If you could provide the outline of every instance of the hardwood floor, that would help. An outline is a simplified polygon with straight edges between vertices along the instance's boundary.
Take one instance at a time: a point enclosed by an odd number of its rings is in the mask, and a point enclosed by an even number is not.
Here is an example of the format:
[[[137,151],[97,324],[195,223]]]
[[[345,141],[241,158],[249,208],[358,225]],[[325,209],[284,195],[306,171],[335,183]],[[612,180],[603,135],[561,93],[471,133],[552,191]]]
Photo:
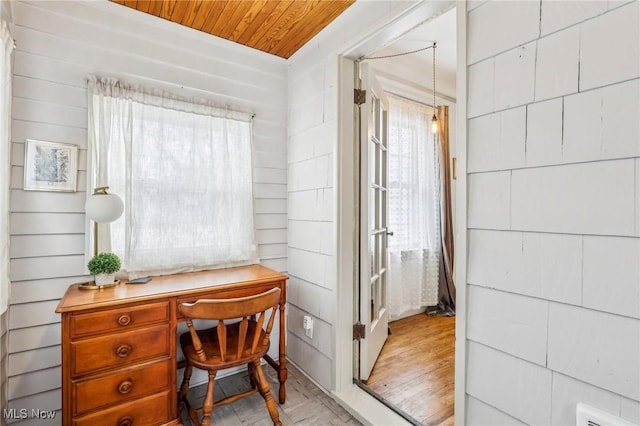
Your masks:
[[[288,366],[287,393],[287,400],[285,404],[278,406],[279,415],[283,425],[343,425],[356,426],[361,424],[331,398],[310,381],[289,362]],[[258,393],[220,408],[214,408],[212,415],[212,424],[222,426],[268,426],[273,424],[270,417],[263,399]],[[248,374],[243,372],[216,380],[215,395],[216,401],[231,393],[249,388]],[[190,402],[197,407],[201,406],[206,390],[206,385],[201,385],[191,389],[189,395]],[[278,383],[273,369],[264,365],[264,370],[270,385],[277,398]],[[185,410],[182,410],[182,420],[185,425],[191,425]]]
[[[423,425],[454,425],[454,365],[455,317],[429,316],[425,314],[420,314],[389,323],[391,334],[384,346],[366,385],[394,405],[411,416]]]

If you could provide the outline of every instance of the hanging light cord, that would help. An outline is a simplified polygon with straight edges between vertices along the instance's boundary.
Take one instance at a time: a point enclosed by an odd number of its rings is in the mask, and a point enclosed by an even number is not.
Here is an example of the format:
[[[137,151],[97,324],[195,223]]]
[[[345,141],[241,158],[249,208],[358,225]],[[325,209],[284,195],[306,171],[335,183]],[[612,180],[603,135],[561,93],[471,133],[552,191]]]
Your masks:
[[[435,55],[435,50],[436,44],[434,41],[433,45],[428,46],[423,48],[407,52],[400,53],[391,55],[380,56],[374,57],[363,57],[358,59],[358,61],[369,60],[383,59],[390,58],[407,55],[420,52],[426,50],[434,48],[434,53]]]
[[[362,57],[356,61],[359,62],[366,60],[384,59],[407,55],[416,53],[430,49],[433,49],[433,91],[433,101],[434,113],[432,121],[436,122],[437,120],[435,112],[436,104],[436,53],[437,43],[433,41],[433,44],[429,46],[411,51],[390,55],[381,56],[373,57]]]
[[[433,104],[434,110],[436,107],[436,43],[434,42],[432,46],[433,50]]]
[[[436,102],[436,85],[435,87],[436,81],[436,44],[434,41],[433,46],[433,103],[434,113],[432,119],[432,132],[437,135],[438,129],[437,109]]]
[[[360,58],[355,62],[360,62],[366,60],[372,60],[392,58],[416,53],[430,49],[433,49],[433,87],[432,91],[433,95],[433,104],[434,112],[432,118],[432,129],[433,133],[437,133],[438,129],[438,121],[436,113],[437,112],[436,101],[436,51],[437,43],[433,41],[433,44],[429,46],[418,49],[412,51],[389,55],[380,56],[372,57],[364,57]]]

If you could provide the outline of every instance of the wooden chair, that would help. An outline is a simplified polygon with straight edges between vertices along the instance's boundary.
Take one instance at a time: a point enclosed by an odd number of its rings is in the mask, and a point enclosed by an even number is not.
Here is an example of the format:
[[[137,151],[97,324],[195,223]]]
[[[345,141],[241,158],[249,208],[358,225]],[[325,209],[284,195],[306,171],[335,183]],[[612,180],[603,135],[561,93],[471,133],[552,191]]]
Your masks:
[[[269,339],[280,300],[280,288],[275,288],[258,295],[231,299],[205,299],[192,303],[183,303],[178,306],[178,311],[185,317],[189,331],[180,335],[180,343],[187,362],[179,394],[180,402],[186,406],[190,418],[196,425],[211,425],[211,412],[214,407],[214,384],[217,371],[240,365],[247,364],[252,388],[244,392],[229,396],[215,403],[216,407],[228,404],[259,391],[266,403],[267,408],[274,425],[281,425],[277,407],[261,365],[261,359],[269,349]],[[193,367],[208,371],[209,379],[203,406],[197,409],[192,408],[187,399]],[[204,330],[195,330],[192,319],[218,320],[218,326]],[[202,411],[202,420],[198,419],[198,411]],[[241,319],[232,323],[225,323],[225,321]]]

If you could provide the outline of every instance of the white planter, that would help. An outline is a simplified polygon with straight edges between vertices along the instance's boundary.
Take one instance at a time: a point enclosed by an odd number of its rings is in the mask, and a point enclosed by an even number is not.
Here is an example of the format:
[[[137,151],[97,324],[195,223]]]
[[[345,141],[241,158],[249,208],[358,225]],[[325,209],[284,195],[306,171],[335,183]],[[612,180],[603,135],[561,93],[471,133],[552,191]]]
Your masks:
[[[115,274],[97,274],[93,277],[95,277],[95,284],[96,286],[100,286],[114,283],[115,279]]]

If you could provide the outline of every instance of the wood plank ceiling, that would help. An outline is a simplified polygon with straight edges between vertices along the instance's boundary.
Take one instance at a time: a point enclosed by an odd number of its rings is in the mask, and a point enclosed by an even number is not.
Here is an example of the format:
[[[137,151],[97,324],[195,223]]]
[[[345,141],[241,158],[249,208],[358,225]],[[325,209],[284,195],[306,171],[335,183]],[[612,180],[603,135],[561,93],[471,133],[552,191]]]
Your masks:
[[[111,0],[114,2],[147,13],[284,58],[288,58],[350,6],[356,0]]]

